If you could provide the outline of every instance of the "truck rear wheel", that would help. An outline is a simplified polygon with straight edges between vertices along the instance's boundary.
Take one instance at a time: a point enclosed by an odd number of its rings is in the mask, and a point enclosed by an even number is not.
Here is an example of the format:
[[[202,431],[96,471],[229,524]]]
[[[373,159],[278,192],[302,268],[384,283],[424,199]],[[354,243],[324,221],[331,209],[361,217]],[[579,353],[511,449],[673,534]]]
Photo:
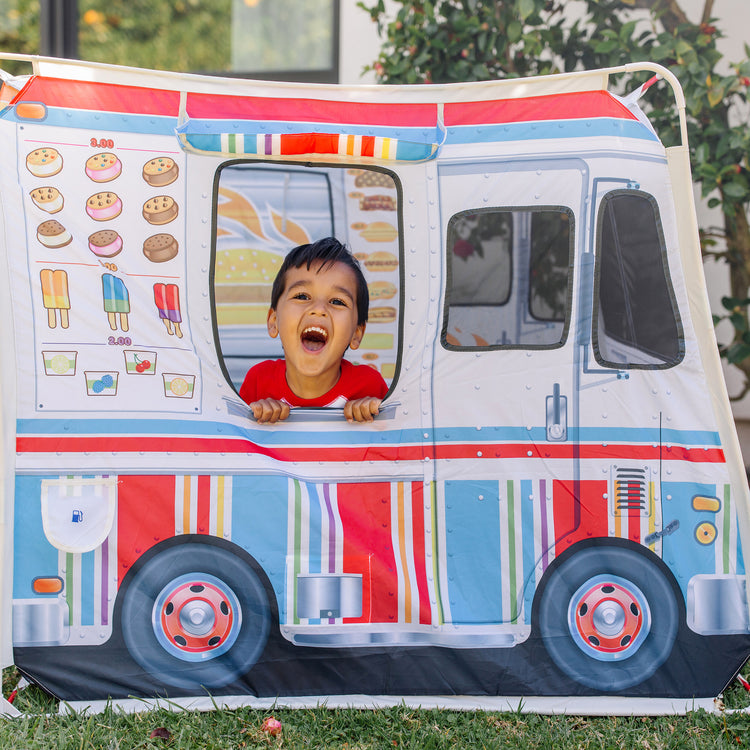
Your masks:
[[[649,678],[668,658],[676,637],[679,620],[679,610],[672,586],[660,568],[643,554],[632,549],[610,545],[588,547],[570,556],[553,570],[541,594],[538,616],[539,627],[546,649],[557,666],[576,682],[601,691],[615,691],[627,689]]]
[[[121,614],[121,629],[128,651],[144,670],[164,684],[186,689],[214,688],[226,685],[248,671],[261,655],[269,635],[271,611],[263,584],[256,572],[237,556],[218,546],[191,542],[171,547],[151,558],[138,571],[126,589]]]

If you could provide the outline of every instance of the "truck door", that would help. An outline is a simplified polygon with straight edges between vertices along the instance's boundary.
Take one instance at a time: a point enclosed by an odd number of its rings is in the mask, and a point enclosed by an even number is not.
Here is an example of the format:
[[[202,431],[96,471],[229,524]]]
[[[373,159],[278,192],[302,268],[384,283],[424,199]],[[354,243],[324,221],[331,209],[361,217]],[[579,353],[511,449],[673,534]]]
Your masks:
[[[439,169],[442,239],[445,267],[442,331],[435,344],[433,374],[436,493],[444,514],[449,616],[454,623],[530,622],[532,591],[551,560],[555,543],[579,525],[575,440],[577,435],[571,401],[575,367],[574,326],[574,260],[587,176],[586,163],[574,158],[543,158],[443,165]]]
[[[677,514],[665,508],[668,517],[662,518],[662,462],[675,457],[670,448],[676,428],[690,429],[713,422],[701,393],[690,393],[690,384],[700,381],[690,376],[694,363],[684,362],[685,342],[668,256],[677,246],[671,198],[660,181],[650,179],[650,169],[641,166],[637,180],[601,176],[593,180],[590,242],[582,256],[581,293],[581,320],[576,391],[583,396],[578,406],[580,424],[589,446],[602,446],[599,471],[608,478],[609,535],[644,544],[660,554],[663,525],[667,534],[676,529]],[[690,403],[690,409],[678,407]]]

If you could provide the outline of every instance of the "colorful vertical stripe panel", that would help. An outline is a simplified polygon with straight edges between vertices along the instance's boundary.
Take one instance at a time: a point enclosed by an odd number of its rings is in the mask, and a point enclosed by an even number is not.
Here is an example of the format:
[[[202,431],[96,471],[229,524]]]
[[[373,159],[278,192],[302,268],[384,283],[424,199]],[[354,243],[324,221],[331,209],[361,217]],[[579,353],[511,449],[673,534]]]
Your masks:
[[[435,585],[434,550],[428,542],[433,521],[432,492],[425,493],[422,483],[377,483],[356,485],[308,484],[290,479],[289,489],[290,519],[288,534],[289,556],[287,563],[287,611],[295,614],[288,621],[300,624],[297,615],[297,576],[314,573],[357,574],[362,575],[363,605],[361,617],[332,618],[327,622],[427,625],[440,621],[437,590]],[[307,624],[318,624],[320,620],[308,619]]]

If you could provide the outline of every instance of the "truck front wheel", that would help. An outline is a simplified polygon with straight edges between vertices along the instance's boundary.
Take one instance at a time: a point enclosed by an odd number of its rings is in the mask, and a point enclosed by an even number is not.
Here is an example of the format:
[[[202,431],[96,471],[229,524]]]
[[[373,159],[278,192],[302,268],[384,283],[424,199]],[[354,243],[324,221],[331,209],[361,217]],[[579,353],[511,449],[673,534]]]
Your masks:
[[[576,682],[601,691],[624,690],[646,680],[663,664],[671,652],[678,629],[679,611],[673,588],[660,568],[643,553],[624,547],[605,545],[588,547],[568,557],[552,571],[541,594],[538,616],[540,632],[548,653],[557,666]]]
[[[263,584],[255,571],[237,556],[218,546],[191,542],[171,547],[149,559],[137,572],[125,590],[121,616],[122,635],[130,654],[141,667],[162,683],[189,690],[222,687],[248,671],[261,655],[269,635],[271,611]]]

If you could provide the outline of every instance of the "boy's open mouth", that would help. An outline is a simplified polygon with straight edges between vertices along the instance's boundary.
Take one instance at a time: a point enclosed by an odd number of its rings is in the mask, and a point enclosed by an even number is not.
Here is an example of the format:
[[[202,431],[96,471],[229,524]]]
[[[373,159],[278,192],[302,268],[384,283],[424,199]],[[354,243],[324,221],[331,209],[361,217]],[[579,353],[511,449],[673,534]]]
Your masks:
[[[303,330],[301,337],[302,343],[305,348],[310,351],[318,351],[324,347],[328,338],[328,332],[324,329],[316,326],[312,326]]]

